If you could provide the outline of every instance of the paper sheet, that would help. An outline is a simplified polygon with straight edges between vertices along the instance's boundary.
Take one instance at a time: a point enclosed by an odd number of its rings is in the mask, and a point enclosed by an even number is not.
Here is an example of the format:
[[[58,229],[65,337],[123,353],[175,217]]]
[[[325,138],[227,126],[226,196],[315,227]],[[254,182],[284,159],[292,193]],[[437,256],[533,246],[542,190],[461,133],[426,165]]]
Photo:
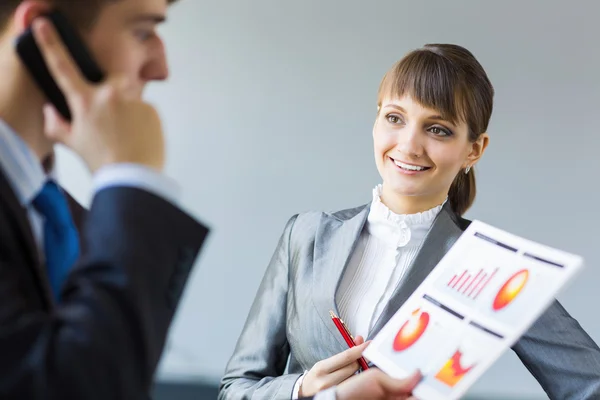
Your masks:
[[[420,400],[457,399],[464,395],[469,388],[502,354],[514,344],[549,306],[557,294],[583,267],[583,258],[524,239],[479,221],[474,221],[431,273],[379,333],[365,351],[364,356],[388,374],[397,378],[406,377],[418,368],[425,376],[413,393]]]

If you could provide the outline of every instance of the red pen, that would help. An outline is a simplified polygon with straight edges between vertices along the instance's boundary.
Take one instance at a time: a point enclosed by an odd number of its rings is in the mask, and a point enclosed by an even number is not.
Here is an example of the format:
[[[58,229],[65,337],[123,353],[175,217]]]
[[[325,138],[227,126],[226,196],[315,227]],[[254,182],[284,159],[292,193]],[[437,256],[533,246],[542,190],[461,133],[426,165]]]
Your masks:
[[[332,319],[338,330],[341,334],[350,348],[356,346],[354,339],[346,325],[334,312],[330,310],[330,314]],[[363,356],[358,359],[358,362],[363,371],[369,369],[366,361]]]

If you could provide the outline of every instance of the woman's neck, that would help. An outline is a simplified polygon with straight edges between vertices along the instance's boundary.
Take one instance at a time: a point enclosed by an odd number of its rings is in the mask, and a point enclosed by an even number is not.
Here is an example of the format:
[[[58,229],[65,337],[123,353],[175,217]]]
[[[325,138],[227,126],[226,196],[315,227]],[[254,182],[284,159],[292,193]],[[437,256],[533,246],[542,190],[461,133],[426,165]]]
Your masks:
[[[405,214],[415,214],[429,210],[444,203],[447,197],[447,193],[436,194],[429,196],[409,196],[401,195],[391,190],[383,184],[380,198],[382,203],[384,204],[393,212],[400,215]]]

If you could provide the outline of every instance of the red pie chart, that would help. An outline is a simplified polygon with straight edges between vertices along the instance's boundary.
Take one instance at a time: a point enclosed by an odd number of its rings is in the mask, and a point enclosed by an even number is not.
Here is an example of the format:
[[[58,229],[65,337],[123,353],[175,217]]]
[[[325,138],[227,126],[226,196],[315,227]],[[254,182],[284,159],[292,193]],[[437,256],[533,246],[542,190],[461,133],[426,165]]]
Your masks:
[[[393,349],[396,351],[402,351],[412,346],[424,333],[430,321],[430,315],[426,312],[421,312],[420,308],[412,312],[411,316],[402,326],[396,335],[393,344]]]

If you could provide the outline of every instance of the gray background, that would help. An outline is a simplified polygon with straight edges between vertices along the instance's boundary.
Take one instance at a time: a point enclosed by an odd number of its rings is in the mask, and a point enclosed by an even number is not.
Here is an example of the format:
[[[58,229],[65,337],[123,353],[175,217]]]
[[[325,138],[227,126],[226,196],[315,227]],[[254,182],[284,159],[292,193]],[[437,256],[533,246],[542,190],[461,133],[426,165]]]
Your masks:
[[[598,3],[593,1],[482,1],[228,0],[210,1],[184,0],[170,11],[170,22],[163,28],[173,75],[168,83],[153,85],[147,95],[164,117],[168,143],[168,174],[176,178],[184,188],[184,207],[212,226],[212,233],[185,293],[158,376],[160,381],[217,383],[231,354],[259,282],[286,221],[292,214],[307,210],[336,210],[369,202],[372,189],[379,181],[372,154],[371,130],[375,115],[377,86],[385,71],[408,51],[431,41],[463,44],[475,54],[487,71],[497,91],[490,130],[491,143],[477,170],[479,194],[475,205],[467,215],[543,243],[585,256],[586,268],[559,298],[596,341],[600,340],[600,322],[597,311],[600,256],[597,241],[600,162],[596,156],[600,148],[598,110],[600,104]],[[474,397],[544,398],[542,390],[511,351],[480,379],[470,392]],[[78,171],[80,161],[61,149],[59,168],[64,184],[86,205],[90,197],[90,176]]]

